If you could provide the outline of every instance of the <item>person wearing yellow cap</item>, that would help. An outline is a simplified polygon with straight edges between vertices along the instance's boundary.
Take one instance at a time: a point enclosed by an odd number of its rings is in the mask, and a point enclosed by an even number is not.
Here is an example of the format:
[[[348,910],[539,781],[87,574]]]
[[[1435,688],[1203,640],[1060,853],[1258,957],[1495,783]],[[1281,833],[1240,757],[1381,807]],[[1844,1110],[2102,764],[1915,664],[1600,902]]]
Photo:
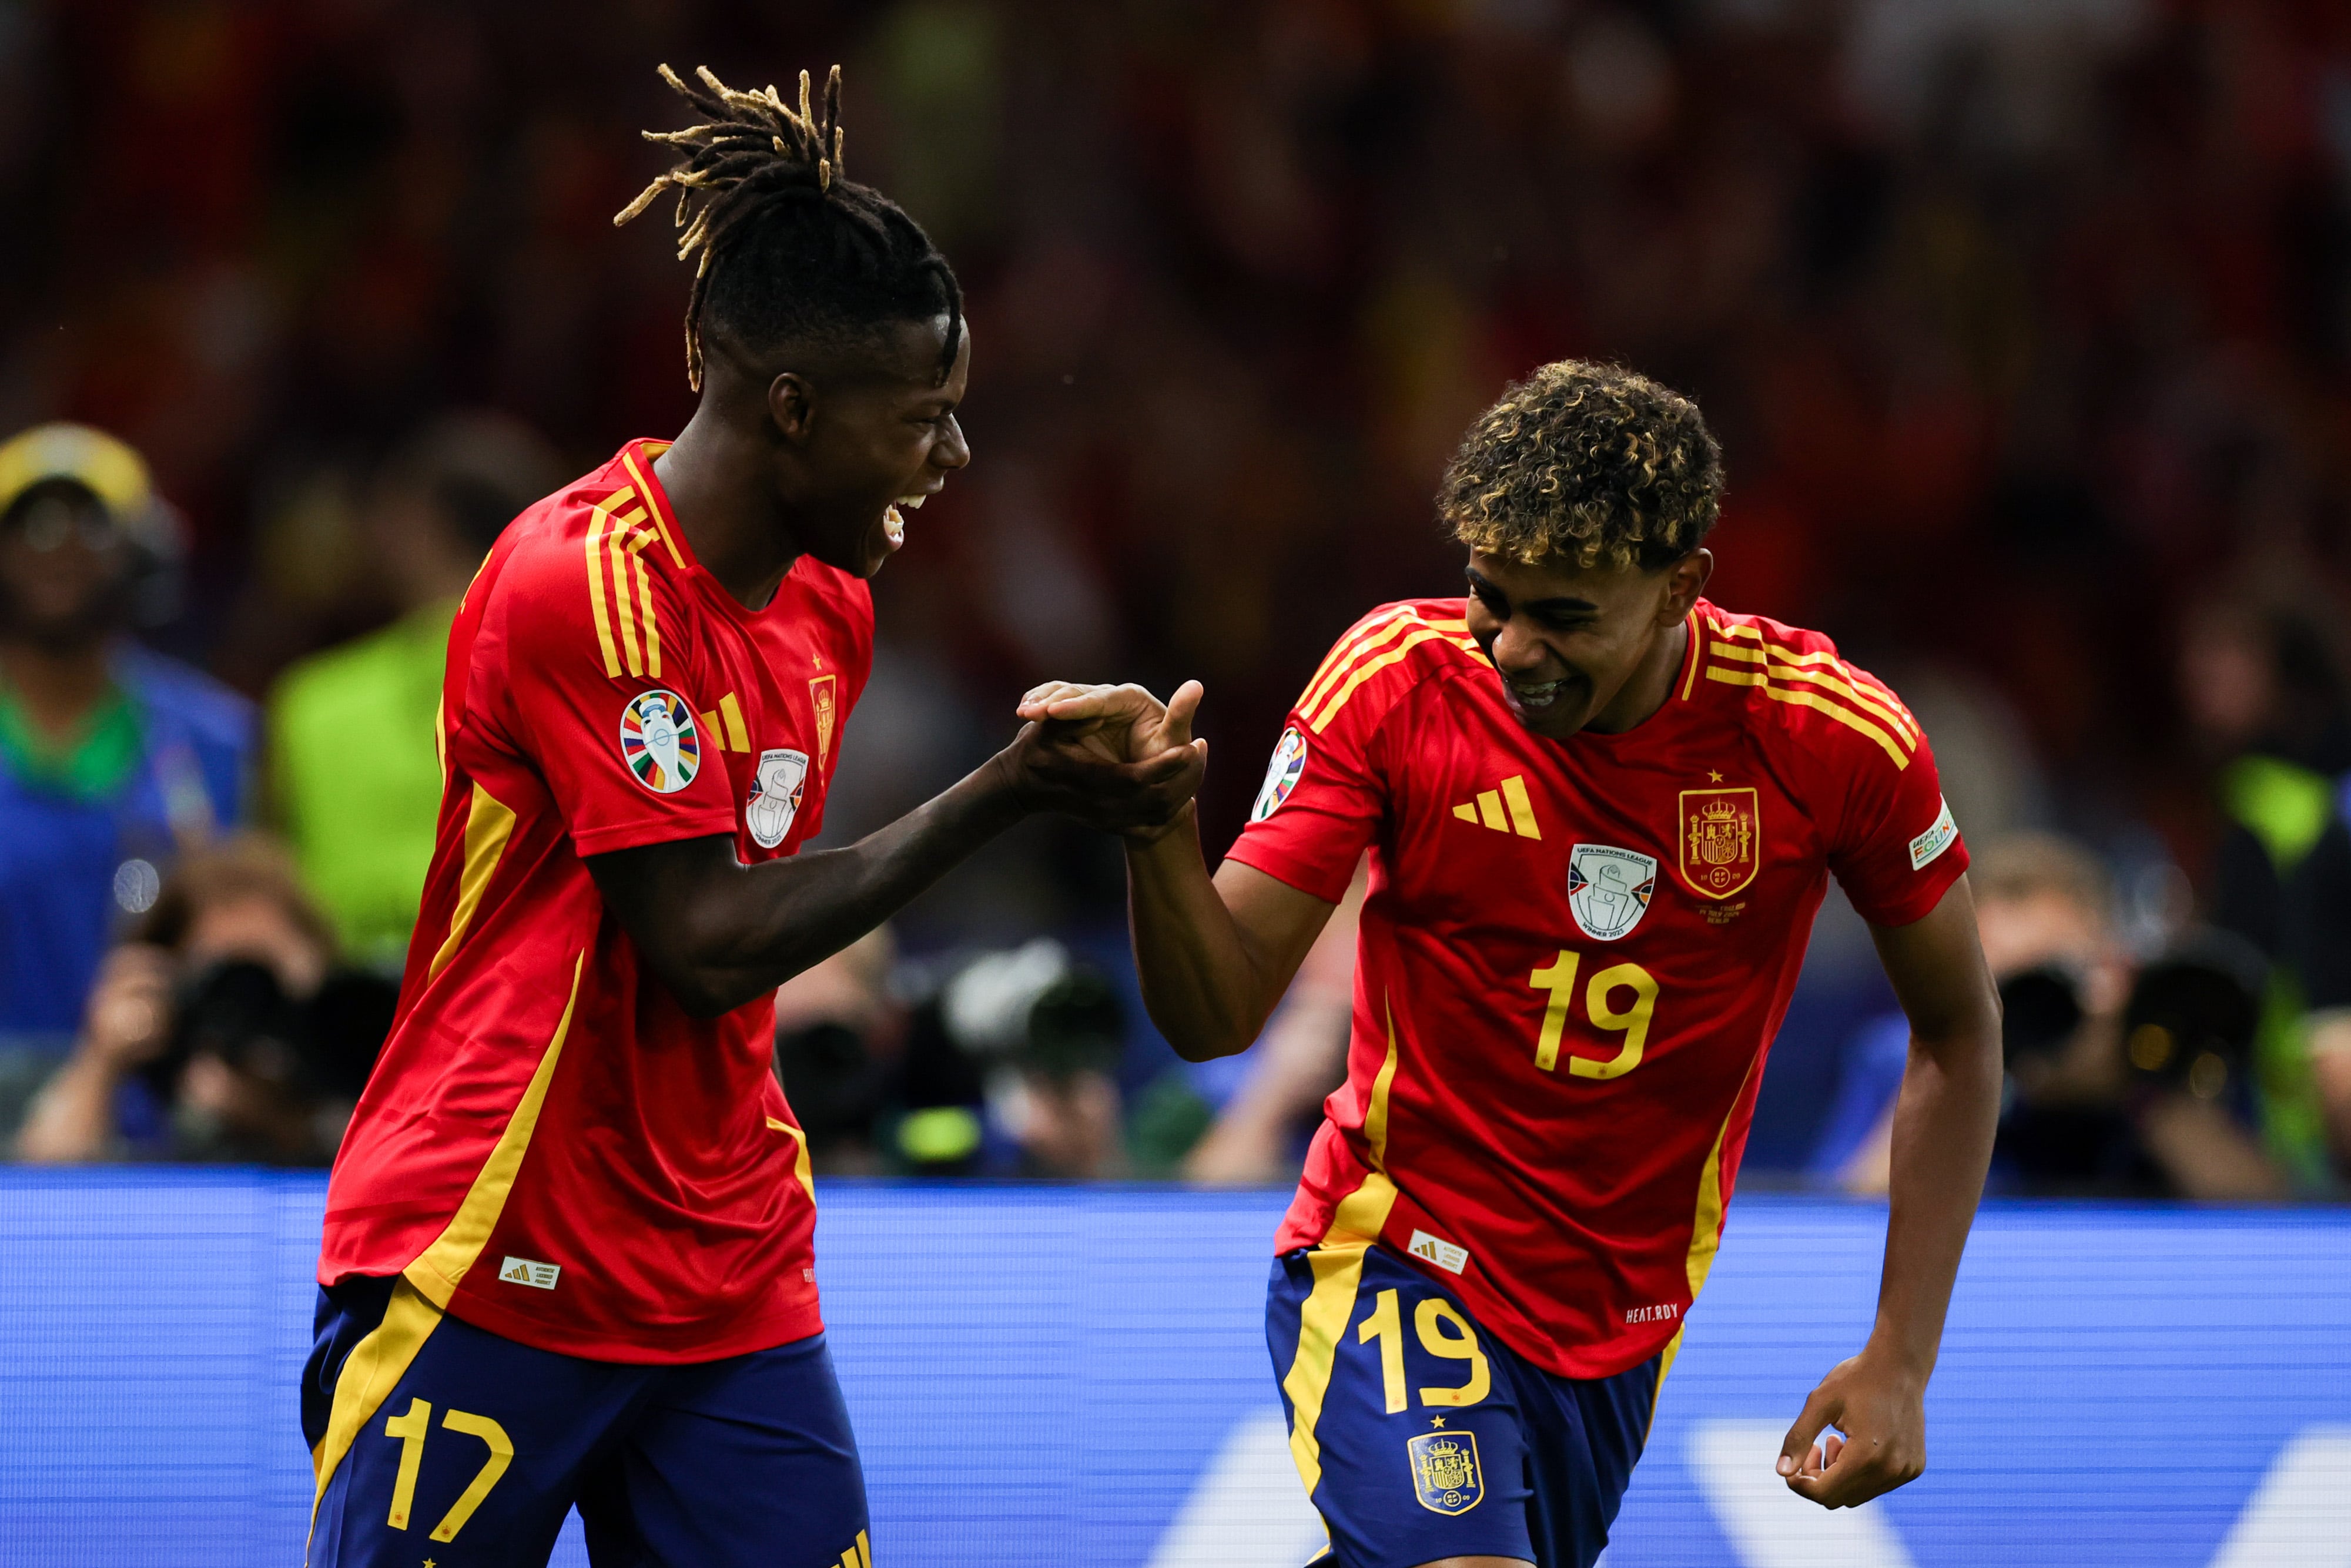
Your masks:
[[[123,442],[90,427],[52,423],[0,442],[0,1053],[37,1056],[69,1045],[100,960],[119,927],[154,903],[162,871],[180,849],[209,839],[242,817],[257,737],[251,705],[197,670],[146,649],[131,635],[134,626],[167,616],[181,545],[175,517],[156,495],[144,461]]]

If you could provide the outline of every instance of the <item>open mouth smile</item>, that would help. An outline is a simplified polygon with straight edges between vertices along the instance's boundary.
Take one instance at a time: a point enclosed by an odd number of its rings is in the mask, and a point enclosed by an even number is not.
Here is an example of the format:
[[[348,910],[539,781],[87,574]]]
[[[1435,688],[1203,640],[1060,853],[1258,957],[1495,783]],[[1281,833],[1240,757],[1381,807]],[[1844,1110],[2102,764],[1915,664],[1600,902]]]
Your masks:
[[[905,518],[901,509],[919,509],[929,497],[925,493],[916,493],[901,497],[884,510],[883,529],[888,547],[893,551],[902,547],[904,540]]]
[[[1525,683],[1505,677],[1505,685],[1512,698],[1521,706],[1530,711],[1539,711],[1548,708],[1558,697],[1562,689],[1567,683],[1563,678],[1541,683]]]

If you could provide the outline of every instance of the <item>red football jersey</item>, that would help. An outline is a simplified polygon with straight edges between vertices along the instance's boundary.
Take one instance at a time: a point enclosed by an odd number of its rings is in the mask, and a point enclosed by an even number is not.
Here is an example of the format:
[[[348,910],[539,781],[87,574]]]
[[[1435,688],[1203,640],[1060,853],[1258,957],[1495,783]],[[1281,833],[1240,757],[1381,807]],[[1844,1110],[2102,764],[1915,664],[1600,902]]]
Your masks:
[[[537,1347],[604,1360],[644,1363],[707,1360],[771,1347],[821,1328],[812,1262],[813,1202],[802,1138],[772,1071],[772,999],[700,1020],[650,973],[591,879],[582,856],[682,838],[729,834],[745,862],[789,855],[819,827],[844,722],[870,671],[872,613],[865,583],[802,556],[767,608],[748,611],[696,562],[653,471],[663,443],[640,442],[512,523],[474,581],[454,624],[441,708],[445,796],[396,1021],[340,1150],[329,1191],[319,1281],[403,1274],[423,1294],[465,1322]]]
[[[1665,706],[1628,732],[1547,740],[1521,727],[1454,598],[1384,606],[1343,637],[1295,706],[1235,859],[1322,899],[1340,900],[1361,853],[1369,849],[1348,1080],[1330,1099],[1277,1248],[1378,1238],[1458,1291],[1488,1330],[1536,1364],[1571,1377],[1611,1376],[1674,1343],[1716,1252],[1769,1044],[1782,1018],[1831,871],[1868,921],[1897,926],[1927,915],[1967,866],[1923,733],[1892,692],[1816,634],[1698,602],[1689,618],[1686,657]]]

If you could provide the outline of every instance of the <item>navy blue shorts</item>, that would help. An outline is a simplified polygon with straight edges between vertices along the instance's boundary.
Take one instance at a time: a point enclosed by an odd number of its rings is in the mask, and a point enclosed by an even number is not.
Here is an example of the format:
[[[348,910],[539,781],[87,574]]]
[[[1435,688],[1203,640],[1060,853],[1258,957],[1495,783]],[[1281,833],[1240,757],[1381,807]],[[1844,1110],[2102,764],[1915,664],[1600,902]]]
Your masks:
[[[312,1568],[467,1568],[545,1563],[571,1508],[581,1512],[590,1559],[600,1568],[758,1564],[762,1568],[872,1568],[862,1471],[822,1333],[769,1350],[704,1364],[644,1365],[596,1362],[522,1345],[443,1314],[403,1280],[360,1280],[320,1292],[315,1348],[304,1373],[301,1416],[319,1479],[307,1563]]]
[[[1607,1379],[1576,1380],[1541,1370],[1479,1329],[1454,1295],[1387,1249],[1296,1249],[1275,1260],[1268,1292],[1268,1341],[1290,1424],[1292,1458],[1331,1536],[1330,1560],[1344,1568],[1408,1568],[1460,1555],[1490,1555],[1532,1562],[1543,1568],[1589,1568],[1602,1550],[1649,1428],[1661,1372],[1657,1357]]]

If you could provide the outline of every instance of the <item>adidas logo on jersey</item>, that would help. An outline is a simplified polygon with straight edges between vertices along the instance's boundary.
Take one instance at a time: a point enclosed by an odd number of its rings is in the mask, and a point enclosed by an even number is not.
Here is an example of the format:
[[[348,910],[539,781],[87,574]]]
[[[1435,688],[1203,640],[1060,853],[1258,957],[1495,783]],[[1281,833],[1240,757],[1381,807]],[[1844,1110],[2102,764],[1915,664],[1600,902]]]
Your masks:
[[[560,1266],[511,1256],[506,1256],[497,1276],[501,1281],[524,1285],[541,1290],[554,1290],[559,1279]]]
[[[1522,774],[1503,779],[1497,789],[1483,790],[1471,801],[1454,805],[1450,812],[1455,818],[1481,825],[1487,829],[1539,841],[1541,837]]]

